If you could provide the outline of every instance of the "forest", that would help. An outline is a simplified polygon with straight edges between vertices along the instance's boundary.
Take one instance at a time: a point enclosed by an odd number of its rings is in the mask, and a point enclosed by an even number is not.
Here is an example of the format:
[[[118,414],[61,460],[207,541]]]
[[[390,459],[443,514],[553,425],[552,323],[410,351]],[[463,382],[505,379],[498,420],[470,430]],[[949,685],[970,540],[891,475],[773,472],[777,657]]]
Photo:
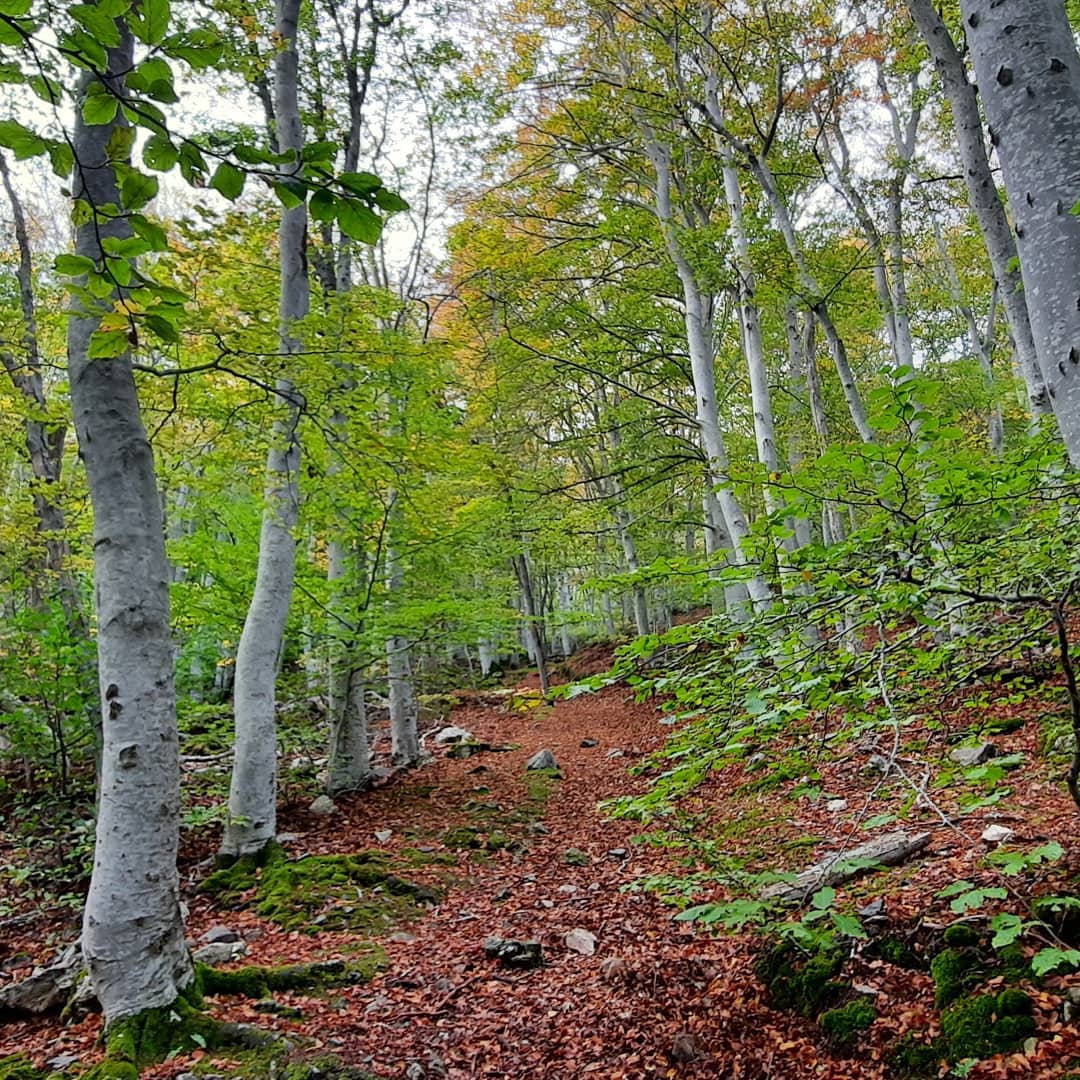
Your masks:
[[[349,1080],[1080,1077],[1080,485],[1080,4],[1073,0],[839,0],[0,0],[0,1080]]]

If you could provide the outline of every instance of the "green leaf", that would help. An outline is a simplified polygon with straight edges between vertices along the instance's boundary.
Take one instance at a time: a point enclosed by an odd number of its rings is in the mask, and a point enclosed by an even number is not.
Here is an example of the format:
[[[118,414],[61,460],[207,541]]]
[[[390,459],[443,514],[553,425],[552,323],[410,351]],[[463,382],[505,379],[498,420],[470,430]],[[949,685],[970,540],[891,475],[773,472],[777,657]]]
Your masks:
[[[381,209],[389,213],[407,211],[410,207],[408,202],[399,195],[385,188],[380,188],[375,194],[374,198],[377,206]]]
[[[321,222],[334,221],[336,214],[337,197],[326,189],[320,188],[312,194],[309,204],[309,213],[313,221]]]
[[[836,889],[829,886],[825,886],[818,890],[814,895],[812,899],[812,907],[819,910],[824,910],[832,906],[835,900],[836,894]]]
[[[130,17],[129,22],[136,37],[144,44],[153,46],[161,43],[167,33],[171,15],[169,0],[139,0],[140,17]]]
[[[993,948],[1000,949],[1013,943],[1022,935],[1024,928],[1024,922],[1020,916],[1012,913],[1001,913],[992,920],[990,926],[995,932],[991,942]]]
[[[47,147],[52,169],[55,175],[62,178],[68,178],[71,174],[74,164],[74,153],[70,145],[62,140],[50,140]]]
[[[119,105],[119,99],[100,83],[94,83],[90,87],[83,102],[82,109],[83,119],[87,124],[97,126],[111,123],[115,118]]]
[[[207,68],[217,64],[221,59],[224,49],[223,42],[215,32],[204,28],[199,28],[170,36],[162,42],[162,48],[167,54],[184,60],[194,69],[198,70]]]
[[[302,185],[296,184],[289,184],[282,182],[272,182],[271,186],[280,201],[285,209],[295,209],[304,203],[304,189]]]
[[[167,136],[159,133],[151,136],[144,146],[142,154],[143,163],[150,169],[164,172],[170,170],[180,158],[180,151]]]
[[[1054,948],[1041,949],[1032,959],[1031,966],[1034,974],[1041,977],[1057,970],[1062,967],[1075,968],[1080,967],[1080,950]]]
[[[193,143],[186,141],[180,146],[179,165],[181,174],[186,182],[193,186],[200,186],[208,171],[208,166],[199,148]]]
[[[233,147],[233,154],[241,163],[254,165],[263,164],[269,164],[273,162],[275,155],[266,149],[245,143],[240,143]]]
[[[111,131],[106,147],[106,154],[111,161],[127,162],[130,157],[131,150],[134,142],[135,131],[132,127],[118,126]]]
[[[348,237],[371,245],[377,242],[382,232],[382,221],[370,208],[351,200],[340,199],[336,209],[337,221],[342,232]]]
[[[871,829],[886,825],[896,821],[896,815],[889,813],[884,813],[873,815],[865,820],[861,826],[865,829]]]
[[[61,254],[54,259],[53,268],[59,274],[74,277],[93,272],[95,268],[94,260],[86,256],[74,254]]]
[[[167,234],[161,226],[140,214],[131,214],[128,219],[133,231],[150,245],[149,250],[159,252],[167,250],[168,246]]]
[[[144,320],[147,326],[162,340],[172,344],[179,343],[181,338],[178,330],[172,321],[160,314],[152,313],[146,316]]]
[[[67,8],[68,13],[101,45],[113,49],[121,43],[121,34],[115,18],[104,12],[95,4],[74,4]]]
[[[36,95],[49,104],[56,104],[62,96],[62,87],[57,81],[45,75],[36,74],[27,81]]]
[[[121,203],[126,210],[136,210],[142,208],[157,195],[159,188],[159,183],[156,177],[150,176],[130,167],[116,167],[120,183]]]
[[[89,359],[111,359],[123,354],[129,349],[129,329],[110,331],[95,331],[91,337],[87,355]]]
[[[235,201],[243,191],[247,175],[240,169],[228,162],[224,161],[219,164],[210,180],[210,187],[217,191],[231,201]]]
[[[45,150],[44,140],[31,130],[14,120],[0,120],[0,146],[12,150],[17,160],[21,160],[38,155]]]
[[[858,940],[866,939],[868,936],[859,919],[853,915],[836,912],[831,912],[832,921],[838,932],[843,935]]]
[[[309,142],[303,146],[301,155],[303,162],[327,164],[334,162],[340,144],[332,141]]]
[[[31,6],[31,0],[0,0],[0,14],[12,18],[19,18],[28,14]]]
[[[346,172],[339,175],[337,179],[339,184],[350,192],[357,195],[369,195],[381,188],[383,182],[375,175],[368,172]]]

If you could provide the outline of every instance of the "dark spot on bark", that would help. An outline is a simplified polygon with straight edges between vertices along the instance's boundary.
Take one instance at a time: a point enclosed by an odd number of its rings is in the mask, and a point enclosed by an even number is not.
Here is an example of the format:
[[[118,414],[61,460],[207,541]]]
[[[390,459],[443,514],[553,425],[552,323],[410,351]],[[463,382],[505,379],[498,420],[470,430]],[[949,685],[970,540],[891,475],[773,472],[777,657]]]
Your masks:
[[[978,13],[972,13],[968,20],[968,23],[972,28],[976,28],[979,24],[980,20]]]
[[[109,703],[109,719],[114,721],[118,719],[123,710],[123,707],[119,701],[114,700]]]
[[[996,131],[992,126],[988,126],[988,134],[990,139],[991,145],[997,147],[999,143],[999,137]]]
[[[1053,57],[1050,62],[1050,71],[1053,73],[1061,73],[1066,71],[1066,65],[1059,58]]]
[[[1075,365],[1080,363],[1080,352],[1075,346],[1071,346],[1069,353],[1069,361]]]
[[[1008,86],[1012,84],[1013,80],[1013,70],[1003,65],[997,72],[996,80],[1000,86]]]
[[[1034,89],[1030,86],[1026,86],[1025,91],[1026,95],[1030,98],[1036,97]]]
[[[135,767],[137,763],[137,744],[128,744],[119,750],[118,756],[121,767],[126,769]]]
[[[1064,208],[1062,200],[1056,200],[1055,208],[1056,214],[1060,215],[1064,212]]]
[[[119,695],[119,688],[115,683],[111,683],[106,690],[105,696],[106,700],[110,700]]]
[[[1022,225],[1017,224],[1015,228],[1015,233],[1018,238],[1023,238],[1024,234],[1024,230]]]
[[[1028,205],[1032,207],[1034,206],[1034,199],[1031,193],[1029,191],[1024,195]]]
[[[1009,24],[1004,27],[1003,34],[1009,35],[1019,28],[1016,24]]]

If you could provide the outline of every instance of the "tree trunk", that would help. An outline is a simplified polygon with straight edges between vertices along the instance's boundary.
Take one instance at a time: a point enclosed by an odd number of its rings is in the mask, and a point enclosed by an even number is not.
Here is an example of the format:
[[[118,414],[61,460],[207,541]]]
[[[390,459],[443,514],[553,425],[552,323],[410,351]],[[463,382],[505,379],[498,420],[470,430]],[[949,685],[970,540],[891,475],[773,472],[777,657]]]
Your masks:
[[[1023,292],[1014,239],[987,156],[976,90],[969,81],[962,57],[932,0],[908,0],[908,8],[930,52],[950,106],[970,204],[979,225],[1014,342],[1019,368],[1027,390],[1029,408],[1035,417],[1050,414],[1051,406],[1037,356],[1028,309]]]
[[[276,385],[278,409],[284,414],[275,422],[267,460],[264,510],[255,587],[237,651],[234,700],[236,740],[227,822],[222,844],[222,855],[234,857],[261,851],[276,835],[276,679],[294,581],[296,549],[294,532],[298,520],[300,447],[298,438],[299,400],[291,380],[280,377]],[[307,219],[306,204],[282,211],[279,233],[280,289],[280,346],[284,358],[299,352],[303,345],[295,335],[294,324],[308,314],[310,293],[306,254]],[[303,142],[298,93],[296,39],[300,0],[276,0],[276,30],[279,46],[274,63],[278,151],[294,150],[299,158]],[[283,177],[289,177],[300,167],[294,163],[281,166]]]
[[[538,617],[527,553],[523,551],[512,559],[515,572],[521,589],[524,619],[523,627],[527,648],[532,655],[537,667],[541,691],[546,696],[550,688],[550,681],[542,638],[538,628]]]
[[[389,707],[391,731],[392,759],[395,765],[414,766],[420,759],[418,721],[419,707],[414,687],[408,638],[399,634],[391,634],[386,641]],[[386,556],[388,607],[392,604],[394,594],[402,590],[405,582],[404,571],[396,546],[397,523],[400,517],[396,493],[391,495]]]
[[[82,946],[92,983],[108,1024],[174,1002],[193,977],[180,908],[176,864],[180,808],[178,744],[169,607],[169,578],[153,455],[141,418],[130,356],[89,360],[90,339],[115,297],[108,297],[102,306],[89,310],[76,303],[68,331],[70,391],[78,439],[94,510],[94,549],[100,686],[103,702],[103,748],[94,865],[84,914]],[[91,208],[120,204],[111,135],[128,124],[120,112],[111,124],[86,125],[77,103],[73,145],[77,163],[72,182],[74,198]],[[75,252],[101,264],[104,240],[132,235],[124,215],[94,213],[92,219],[76,229]],[[108,51],[108,75],[83,74],[78,98],[100,77],[113,95],[124,96],[123,74],[132,67],[133,39],[124,22],[118,22],[122,43]]]
[[[1080,56],[1061,0],[962,0],[961,8],[980,93],[999,158],[1013,216],[1025,296],[1039,363],[1068,453],[1074,465],[1080,466],[1080,219],[1072,212],[1080,196]]]

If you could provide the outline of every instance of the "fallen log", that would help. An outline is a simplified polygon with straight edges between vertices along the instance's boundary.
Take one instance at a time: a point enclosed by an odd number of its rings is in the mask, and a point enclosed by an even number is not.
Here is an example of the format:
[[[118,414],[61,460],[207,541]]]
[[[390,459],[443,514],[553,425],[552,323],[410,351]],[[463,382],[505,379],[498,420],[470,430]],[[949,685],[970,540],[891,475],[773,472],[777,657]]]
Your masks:
[[[840,883],[876,867],[898,865],[928,846],[932,833],[911,834],[895,830],[877,837],[855,847],[831,853],[798,874],[793,881],[775,883],[765,887],[761,893],[762,899],[798,904],[805,902],[818,889]]]

